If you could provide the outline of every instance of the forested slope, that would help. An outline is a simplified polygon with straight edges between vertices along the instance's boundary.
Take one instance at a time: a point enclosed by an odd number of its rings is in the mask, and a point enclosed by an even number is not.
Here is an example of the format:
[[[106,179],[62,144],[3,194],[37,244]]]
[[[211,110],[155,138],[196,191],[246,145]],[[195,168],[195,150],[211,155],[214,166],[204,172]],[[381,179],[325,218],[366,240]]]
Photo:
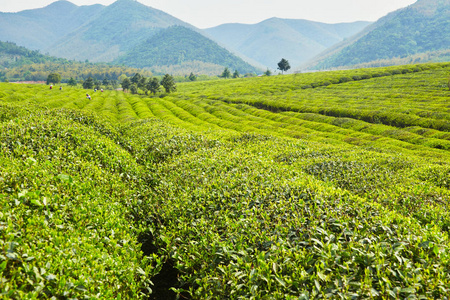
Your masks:
[[[319,63],[316,67],[320,69],[337,67],[342,66],[352,66],[360,64],[382,60],[399,59],[420,54],[429,54],[439,51],[450,51],[450,1],[424,0],[420,0],[414,4],[397,12],[387,21],[379,20],[384,23],[379,26],[375,23],[375,29],[370,32],[342,50]]]
[[[163,66],[182,65],[183,63],[196,62],[214,64],[220,66],[225,66],[233,70],[237,70],[241,73],[252,73],[261,71],[245,62],[240,58],[234,55],[211,40],[197,32],[185,27],[179,26],[173,26],[160,32],[146,41],[138,45],[126,54],[115,61],[117,63],[139,68],[158,66]]]
[[[71,61],[62,58],[58,58],[42,54],[38,51],[33,51],[26,48],[18,46],[13,43],[0,42],[0,66],[2,67],[0,71],[0,81],[18,81],[22,80],[29,81],[45,81],[51,72],[60,74],[65,83],[72,77],[78,80],[83,80],[91,76],[99,80],[106,78],[110,80],[117,80],[123,74],[130,76],[140,72],[144,75],[151,75],[151,72],[129,67],[108,65],[107,64]]]

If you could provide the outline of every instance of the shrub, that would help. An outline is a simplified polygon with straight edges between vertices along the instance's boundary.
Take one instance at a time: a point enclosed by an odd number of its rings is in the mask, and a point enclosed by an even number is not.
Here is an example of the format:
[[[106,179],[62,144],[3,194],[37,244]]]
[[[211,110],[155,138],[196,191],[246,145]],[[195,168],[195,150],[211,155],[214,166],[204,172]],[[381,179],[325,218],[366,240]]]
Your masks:
[[[337,79],[330,79],[329,81],[333,84],[338,84],[339,82],[339,80]]]
[[[344,83],[346,82],[353,81],[352,78],[348,77],[341,77],[339,80],[340,83]]]

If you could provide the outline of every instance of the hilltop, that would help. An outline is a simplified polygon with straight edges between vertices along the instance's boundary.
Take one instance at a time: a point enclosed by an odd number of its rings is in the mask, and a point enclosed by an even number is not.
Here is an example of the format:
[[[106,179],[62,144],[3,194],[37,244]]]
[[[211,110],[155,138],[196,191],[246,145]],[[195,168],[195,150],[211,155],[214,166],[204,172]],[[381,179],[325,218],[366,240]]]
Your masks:
[[[72,59],[83,60],[88,59],[94,62],[100,61],[105,62],[110,62],[134,47],[157,33],[161,30],[173,25],[192,26],[167,14],[161,11],[144,5],[136,1],[130,0],[119,0],[108,6],[103,8],[101,12],[94,18],[79,28],[75,28],[68,34],[45,50],[53,55]]]

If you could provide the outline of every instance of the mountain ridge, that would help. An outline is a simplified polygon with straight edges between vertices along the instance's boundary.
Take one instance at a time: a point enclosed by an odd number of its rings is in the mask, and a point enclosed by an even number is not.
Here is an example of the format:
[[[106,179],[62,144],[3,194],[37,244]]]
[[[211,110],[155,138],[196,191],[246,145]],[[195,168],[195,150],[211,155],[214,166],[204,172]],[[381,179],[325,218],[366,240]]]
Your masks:
[[[131,0],[119,0],[104,8],[97,17],[81,27],[65,36],[55,43],[51,48],[46,50],[52,55],[81,60],[88,58],[94,62],[102,61],[110,62],[132,48],[135,45],[155,34],[163,28],[175,25],[192,26],[162,11],[152,8]]]
[[[405,62],[404,58],[416,56],[422,54],[427,54],[433,62],[432,54],[434,52],[438,54],[442,51],[450,49],[450,0],[420,0],[413,4],[391,13],[375,23],[362,34],[357,35],[345,44],[338,45],[319,55],[303,67],[311,69],[324,69],[355,66],[372,62],[383,61],[395,64],[395,59],[399,62]]]
[[[192,55],[203,68],[207,65],[214,66],[208,73],[216,72],[220,67],[234,67],[245,72],[262,71],[245,62],[240,58],[217,45],[211,46],[213,42],[199,29],[160,10],[153,8],[132,0],[119,0],[108,6],[96,5],[90,6],[78,6],[68,1],[60,0],[42,8],[14,13],[3,13],[9,17],[8,23],[0,24],[0,40],[4,39],[33,50],[38,50],[49,55],[71,60],[112,63],[120,57],[124,56],[139,45],[146,42],[154,36],[172,26],[182,26],[200,34],[204,37],[195,39],[200,42],[196,48],[190,47],[199,53]],[[183,44],[172,42],[173,51],[180,52],[187,41]],[[154,62],[149,61],[145,63],[138,56],[137,59],[141,67],[149,68]],[[205,53],[205,47],[222,55],[205,55],[203,59],[200,53]],[[169,48],[161,53],[152,52],[161,59],[161,55],[170,52]],[[137,62],[127,61],[128,65],[136,66]],[[4,33],[2,38],[1,32],[10,32],[9,36]],[[184,66],[189,62],[185,61]]]
[[[87,6],[77,6],[68,1],[61,0],[53,3],[45,7],[32,10],[26,10],[15,13],[6,13],[0,12],[0,40],[14,42],[20,45],[34,50],[47,51],[47,48],[55,41],[63,37],[75,28],[82,26],[89,19],[95,17],[95,15],[105,7],[99,4]]]
[[[229,23],[206,29],[205,30],[211,37],[220,43],[228,46],[232,50],[240,53],[268,67],[274,67],[282,57],[288,58],[292,65],[297,65],[316,55],[330,46],[359,31],[371,23],[363,21],[346,23],[330,24],[300,19],[285,19],[273,17],[255,24]],[[345,29],[347,27],[354,27]]]
[[[241,73],[252,73],[258,71],[258,69],[249,65],[240,58],[236,56],[201,34],[193,30],[183,26],[171,26],[161,31],[145,41],[137,45],[129,52],[115,60],[116,63],[142,68],[147,67],[166,65],[166,66],[181,65],[186,62],[199,61],[221,65],[232,69],[237,70]],[[203,45],[199,49],[198,45]]]

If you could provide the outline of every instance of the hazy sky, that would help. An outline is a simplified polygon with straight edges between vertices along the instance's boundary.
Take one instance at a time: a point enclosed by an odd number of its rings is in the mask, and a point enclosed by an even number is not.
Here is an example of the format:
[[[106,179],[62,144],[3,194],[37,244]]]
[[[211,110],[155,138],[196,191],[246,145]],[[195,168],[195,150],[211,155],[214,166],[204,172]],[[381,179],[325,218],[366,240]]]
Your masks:
[[[348,22],[360,20],[375,21],[390,12],[416,2],[416,0],[139,0],[140,3],[159,9],[193,25],[202,28],[212,27],[225,23],[246,23],[253,24],[272,17],[304,19],[329,23]],[[12,12],[43,7],[57,0],[0,0],[0,12]],[[116,0],[69,0],[75,5],[90,5],[98,3],[108,6]]]

